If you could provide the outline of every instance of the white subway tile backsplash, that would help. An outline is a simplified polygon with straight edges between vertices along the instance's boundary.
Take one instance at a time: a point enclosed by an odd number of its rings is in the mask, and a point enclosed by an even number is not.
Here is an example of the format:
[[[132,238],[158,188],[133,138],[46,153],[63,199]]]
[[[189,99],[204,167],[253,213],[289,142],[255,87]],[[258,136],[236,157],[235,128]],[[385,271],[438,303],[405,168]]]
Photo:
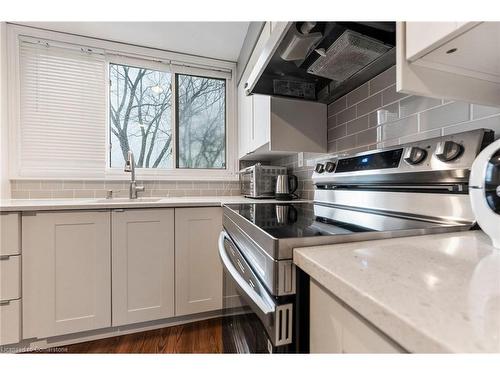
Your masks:
[[[400,116],[404,117],[420,112],[424,111],[442,104],[442,100],[438,99],[431,98],[418,96],[412,96],[405,98],[400,101]]]
[[[327,128],[329,129],[335,127],[337,124],[337,119],[336,115],[334,115],[327,118]]]
[[[366,114],[382,106],[382,95],[383,94],[379,93],[368,98],[357,104],[356,105],[357,111],[357,115],[358,117]]]
[[[71,189],[71,190],[78,189],[84,189],[84,181],[63,181],[63,188],[64,190]]]
[[[403,136],[407,136],[418,132],[418,120],[417,115],[414,115],[389,123],[382,125],[381,130],[381,140],[384,141],[391,139],[395,139]]]
[[[492,129],[495,133],[495,139],[500,139],[500,116],[496,116],[462,123],[455,125],[453,125],[443,128],[443,135],[453,134],[469,130],[484,128],[485,129]]]
[[[341,125],[329,130],[328,133],[328,139],[331,140],[335,140],[343,137],[347,135],[347,126],[348,122],[347,124],[344,124]]]
[[[105,185],[104,181],[84,181],[84,188],[87,190],[99,189],[103,190]]]
[[[437,128],[441,128],[449,125],[467,121],[470,119],[470,104],[461,102],[453,102],[439,107],[434,108],[424,112],[420,113],[420,131],[423,131]]]
[[[370,116],[366,115],[353,120],[346,123],[346,127],[347,135],[353,134],[368,129],[369,125],[369,117]]]
[[[343,151],[352,149],[356,147],[357,146],[356,141],[356,135],[351,135],[337,140],[337,151]]]
[[[472,117],[473,119],[477,119],[490,116],[497,114],[500,114],[500,107],[492,107],[473,104],[472,107]]]
[[[356,118],[356,106],[352,106],[336,114],[337,120],[337,125],[339,125],[354,119]]]
[[[356,138],[356,143],[358,147],[360,146],[369,145],[373,144],[377,142],[377,128],[371,128],[369,129],[356,134],[357,140]]]
[[[50,191],[43,191],[39,190],[41,191],[31,191],[30,194],[30,199],[51,199],[52,197],[52,192]]]
[[[347,103],[347,107],[349,107],[355,104],[368,97],[369,95],[369,87],[368,82],[367,82],[349,93],[346,96]]]
[[[406,97],[408,95],[399,93],[396,90],[396,85],[392,85],[382,91],[382,104],[385,105],[389,104]]]
[[[129,181],[65,181],[45,180],[37,181],[15,180],[11,182],[12,192],[12,198],[17,199],[46,199],[99,198],[105,198],[109,190],[112,190],[115,197],[128,197],[129,191],[128,192]],[[138,183],[145,186],[145,191],[140,193],[140,196],[149,197],[177,197],[181,196],[220,195],[239,195],[239,185],[237,181],[219,181],[215,182],[201,181],[138,181]]]
[[[423,132],[413,134],[405,136],[399,138],[399,143],[402,144],[413,142],[416,142],[422,140],[438,137],[442,135],[442,130],[440,129],[433,129],[435,130],[431,130]]]
[[[370,96],[396,83],[396,68],[397,67],[393,66],[380,74],[374,78],[369,82],[369,88]]]

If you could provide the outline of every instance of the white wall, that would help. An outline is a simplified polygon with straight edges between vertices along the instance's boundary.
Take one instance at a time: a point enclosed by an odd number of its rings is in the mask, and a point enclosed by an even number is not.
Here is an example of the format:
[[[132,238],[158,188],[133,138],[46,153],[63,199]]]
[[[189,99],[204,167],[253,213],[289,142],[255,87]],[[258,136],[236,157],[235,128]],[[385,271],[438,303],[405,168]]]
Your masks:
[[[0,26],[0,198],[5,199],[10,197],[10,186],[8,170],[8,133],[7,110],[7,67],[6,60],[7,62],[6,43],[6,23],[1,21]]]

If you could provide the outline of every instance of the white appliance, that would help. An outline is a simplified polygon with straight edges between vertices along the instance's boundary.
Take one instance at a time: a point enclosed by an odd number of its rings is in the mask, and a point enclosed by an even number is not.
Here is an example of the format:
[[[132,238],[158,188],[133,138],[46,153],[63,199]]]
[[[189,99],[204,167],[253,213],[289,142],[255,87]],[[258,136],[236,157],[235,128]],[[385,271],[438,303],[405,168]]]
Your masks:
[[[472,165],[469,185],[470,187],[470,194],[471,205],[477,221],[482,230],[492,239],[493,246],[500,249],[500,139],[488,146],[479,154]]]

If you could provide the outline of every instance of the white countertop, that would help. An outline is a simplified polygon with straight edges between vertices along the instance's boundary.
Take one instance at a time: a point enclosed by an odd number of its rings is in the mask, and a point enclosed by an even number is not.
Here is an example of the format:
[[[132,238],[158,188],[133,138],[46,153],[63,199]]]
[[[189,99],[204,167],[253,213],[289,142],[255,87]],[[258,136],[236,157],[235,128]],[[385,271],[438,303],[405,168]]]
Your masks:
[[[197,196],[195,197],[181,197],[159,198],[155,201],[150,201],[150,197],[131,201],[120,198],[111,199],[107,200],[98,198],[64,199],[46,199],[42,200],[32,199],[14,199],[0,200],[0,211],[43,211],[66,210],[89,209],[135,208],[185,207],[218,206],[225,204],[252,203],[270,203],[285,202],[272,199],[253,199],[242,196]],[[297,200],[293,202],[304,202],[304,200]]]
[[[361,315],[410,352],[500,352],[500,250],[492,248],[490,239],[481,231],[463,232],[422,236],[294,249],[294,262],[333,294],[340,298]]]

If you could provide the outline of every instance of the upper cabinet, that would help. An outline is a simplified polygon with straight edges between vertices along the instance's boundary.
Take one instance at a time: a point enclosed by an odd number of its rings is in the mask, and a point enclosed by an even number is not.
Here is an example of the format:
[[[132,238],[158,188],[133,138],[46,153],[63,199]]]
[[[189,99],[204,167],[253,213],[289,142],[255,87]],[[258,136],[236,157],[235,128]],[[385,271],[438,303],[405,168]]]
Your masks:
[[[326,104],[295,99],[288,99],[255,94],[243,98],[240,116],[240,158],[249,160],[264,157],[269,157],[292,154],[298,152],[311,152],[324,153],[327,149],[327,108]]]
[[[405,93],[496,106],[500,105],[500,44],[500,22],[397,22],[397,90]]]

